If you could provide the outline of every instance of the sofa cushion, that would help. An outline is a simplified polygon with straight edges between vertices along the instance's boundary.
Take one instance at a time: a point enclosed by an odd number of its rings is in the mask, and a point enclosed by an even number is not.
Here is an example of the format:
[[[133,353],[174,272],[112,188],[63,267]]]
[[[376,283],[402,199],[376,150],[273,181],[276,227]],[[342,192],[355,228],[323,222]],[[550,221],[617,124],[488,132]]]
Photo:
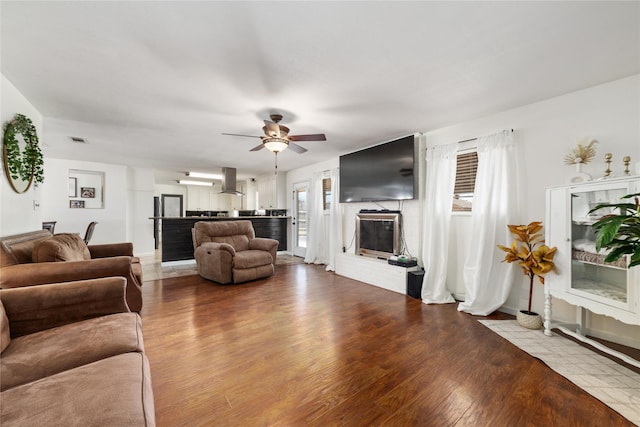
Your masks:
[[[273,264],[268,264],[257,267],[244,269],[233,269],[233,279],[234,283],[240,283],[268,277],[274,274],[274,268]]]
[[[118,355],[3,391],[0,395],[2,401],[0,423],[3,427],[26,426],[155,426],[155,419],[153,397],[148,360],[144,354],[135,352]]]
[[[220,243],[226,243],[230,245],[237,251],[243,251],[248,249],[249,245],[249,240],[247,236],[243,235],[236,235],[232,236],[217,236],[211,237],[211,242]]]
[[[4,352],[4,351],[8,346],[10,342],[10,334],[9,323],[4,307],[0,299],[0,353]]]
[[[237,221],[201,221],[194,224],[193,236],[196,248],[206,242],[227,243],[234,247],[236,251],[248,250],[249,240],[255,238],[255,233],[251,221],[245,220],[239,220]]]
[[[47,262],[70,261],[79,261],[91,259],[91,255],[87,246],[79,234],[71,233],[62,233],[40,242],[34,246],[32,256],[33,262]]]
[[[241,269],[252,268],[274,263],[273,262],[273,259],[270,253],[265,251],[255,250],[245,250],[247,251],[236,252],[236,255],[233,260],[234,265],[233,266],[234,269]]]
[[[0,362],[0,390],[4,390],[103,359],[122,353],[143,351],[142,329],[140,317],[134,313],[119,313],[111,315],[99,317],[54,328],[12,339],[11,345],[2,355]]]
[[[0,266],[4,267],[12,265],[28,263],[32,263],[32,253],[35,245],[44,240],[50,239],[53,235],[47,230],[39,230],[0,238],[1,246]]]

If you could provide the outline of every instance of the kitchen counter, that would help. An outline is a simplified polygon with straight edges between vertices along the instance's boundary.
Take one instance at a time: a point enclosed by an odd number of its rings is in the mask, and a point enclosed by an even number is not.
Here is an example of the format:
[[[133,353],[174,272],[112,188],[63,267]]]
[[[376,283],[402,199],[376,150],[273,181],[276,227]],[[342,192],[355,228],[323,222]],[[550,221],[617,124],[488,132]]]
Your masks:
[[[194,259],[194,251],[191,230],[196,222],[201,221],[218,221],[251,220],[255,231],[256,237],[262,237],[275,239],[279,241],[278,251],[287,251],[287,240],[288,222],[291,216],[247,216],[229,217],[207,216],[190,216],[188,217],[151,217],[149,218],[160,223],[162,247],[162,262],[178,261]]]
[[[202,220],[241,220],[246,219],[250,220],[256,218],[292,218],[289,216],[269,216],[265,215],[261,216],[257,215],[253,215],[251,216],[239,216],[235,217],[229,216],[196,216],[174,217],[165,217],[159,216],[153,217],[149,217],[149,219],[170,220],[195,220],[193,219]]]

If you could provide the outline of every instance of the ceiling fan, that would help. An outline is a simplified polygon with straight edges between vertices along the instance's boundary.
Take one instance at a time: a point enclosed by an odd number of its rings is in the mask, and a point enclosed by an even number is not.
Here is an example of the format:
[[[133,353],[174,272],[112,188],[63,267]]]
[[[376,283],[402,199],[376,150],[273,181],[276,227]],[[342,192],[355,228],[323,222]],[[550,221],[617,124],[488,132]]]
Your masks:
[[[271,121],[264,120],[265,125],[263,129],[265,136],[258,136],[224,133],[221,134],[225,135],[258,138],[262,139],[262,143],[249,151],[257,151],[266,148],[276,154],[288,148],[297,153],[301,154],[309,150],[293,142],[306,141],[326,141],[326,136],[323,134],[297,135],[289,135],[290,128],[277,124],[282,120],[283,116],[279,114],[270,114]]]

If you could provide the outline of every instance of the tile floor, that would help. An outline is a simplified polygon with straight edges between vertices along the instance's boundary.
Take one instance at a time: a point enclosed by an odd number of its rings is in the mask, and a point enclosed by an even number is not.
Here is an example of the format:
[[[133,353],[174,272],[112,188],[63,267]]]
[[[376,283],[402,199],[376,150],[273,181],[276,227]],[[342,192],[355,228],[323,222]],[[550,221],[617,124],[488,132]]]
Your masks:
[[[552,369],[603,402],[635,424],[640,426],[640,375],[608,358],[600,355],[566,338],[554,333],[552,337],[545,336],[541,330],[529,330],[522,327],[514,320],[480,320],[480,322],[496,333],[531,355],[539,359]]]

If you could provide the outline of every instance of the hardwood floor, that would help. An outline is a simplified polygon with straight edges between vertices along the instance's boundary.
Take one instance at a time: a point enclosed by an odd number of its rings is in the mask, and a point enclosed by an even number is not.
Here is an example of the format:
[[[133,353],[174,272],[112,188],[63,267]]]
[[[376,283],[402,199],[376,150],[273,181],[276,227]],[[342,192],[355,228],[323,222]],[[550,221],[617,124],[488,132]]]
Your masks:
[[[274,277],[245,284],[221,286],[192,275],[143,283],[144,305],[142,313],[145,347],[150,361],[158,426],[366,426],[375,425],[398,426],[627,426],[632,424],[596,399],[476,321],[481,318],[458,312],[455,305],[424,305],[418,300],[326,272],[323,266],[296,264],[279,266]],[[510,318],[499,312],[489,318]]]

